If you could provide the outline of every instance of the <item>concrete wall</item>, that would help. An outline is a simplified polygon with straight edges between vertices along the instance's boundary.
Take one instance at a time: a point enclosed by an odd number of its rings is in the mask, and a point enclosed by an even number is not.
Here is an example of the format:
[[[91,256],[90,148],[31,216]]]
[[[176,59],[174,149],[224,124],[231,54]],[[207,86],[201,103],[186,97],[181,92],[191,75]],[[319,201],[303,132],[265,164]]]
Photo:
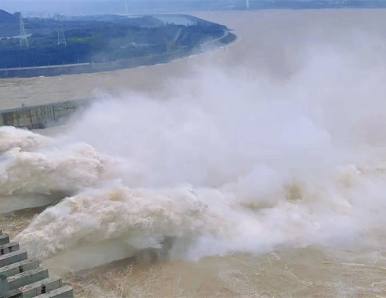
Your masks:
[[[7,298],[7,294],[9,290],[8,284],[7,281],[7,277],[4,275],[0,275],[0,298]]]
[[[44,128],[56,125],[64,121],[74,113],[80,109],[85,107],[90,102],[89,98],[84,100],[68,101],[44,105],[24,107],[13,109],[0,111],[0,126],[13,126],[21,128],[36,129]]]

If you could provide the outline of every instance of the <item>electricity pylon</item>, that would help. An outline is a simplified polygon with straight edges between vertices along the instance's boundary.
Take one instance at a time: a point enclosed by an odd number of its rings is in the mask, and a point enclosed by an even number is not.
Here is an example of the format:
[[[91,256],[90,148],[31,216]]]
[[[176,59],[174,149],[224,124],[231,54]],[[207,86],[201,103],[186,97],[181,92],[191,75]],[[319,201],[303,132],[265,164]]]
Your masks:
[[[65,35],[63,24],[62,22],[63,16],[59,15],[56,15],[55,18],[59,23],[59,28],[57,32],[57,46],[62,46],[66,47],[67,45],[67,41]]]
[[[23,48],[23,47],[28,48],[29,46],[29,41],[28,39],[29,35],[27,34],[26,33],[24,21],[21,13],[17,13],[19,14],[19,39],[20,47]]]
[[[67,43],[65,35],[63,28],[61,28],[57,33],[58,38],[57,43],[58,46],[62,46],[66,47],[67,45]]]
[[[129,13],[129,5],[128,0],[124,0],[125,10],[125,14],[128,15]]]

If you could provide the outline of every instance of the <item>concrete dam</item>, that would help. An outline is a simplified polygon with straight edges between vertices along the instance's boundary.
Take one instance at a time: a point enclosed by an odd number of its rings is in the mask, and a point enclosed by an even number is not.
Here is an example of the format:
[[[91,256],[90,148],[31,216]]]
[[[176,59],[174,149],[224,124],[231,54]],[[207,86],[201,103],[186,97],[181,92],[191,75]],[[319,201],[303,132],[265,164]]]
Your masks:
[[[90,99],[84,99],[80,100],[75,100],[32,106],[3,110],[0,111],[0,126],[13,126],[18,128],[37,129],[42,129],[60,124],[62,123],[77,111],[84,109],[90,102]]]
[[[28,255],[26,251],[20,248],[19,243],[15,242],[11,242],[8,235],[4,234],[0,230],[0,298],[30,298],[34,297],[41,298],[74,298],[73,290],[70,286],[63,283],[61,279],[50,276],[47,269],[42,268],[37,260],[28,259]]]

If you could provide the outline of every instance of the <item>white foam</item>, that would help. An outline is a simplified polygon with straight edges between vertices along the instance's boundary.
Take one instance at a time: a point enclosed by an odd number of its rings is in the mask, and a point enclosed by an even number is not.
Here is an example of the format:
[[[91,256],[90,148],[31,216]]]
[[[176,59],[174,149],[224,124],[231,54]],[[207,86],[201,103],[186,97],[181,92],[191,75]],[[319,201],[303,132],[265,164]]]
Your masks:
[[[23,130],[17,129],[13,127],[2,126],[0,129],[0,153],[3,153],[13,148],[19,148],[22,150],[27,151],[36,149],[48,143],[49,139],[40,135],[31,132],[27,130]]]

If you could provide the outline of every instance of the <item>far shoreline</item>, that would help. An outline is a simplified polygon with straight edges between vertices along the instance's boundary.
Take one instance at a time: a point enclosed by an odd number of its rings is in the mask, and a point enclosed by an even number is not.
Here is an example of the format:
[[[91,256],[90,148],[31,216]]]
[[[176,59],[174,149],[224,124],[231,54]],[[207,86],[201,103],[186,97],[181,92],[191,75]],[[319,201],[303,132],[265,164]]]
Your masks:
[[[26,78],[59,76],[64,75],[69,75],[95,73],[111,71],[123,69],[129,69],[144,66],[149,66],[168,63],[177,59],[188,57],[198,53],[205,52],[210,49],[228,45],[237,39],[236,35],[232,33],[230,29],[219,24],[208,22],[204,20],[202,21],[221,28],[222,35],[220,37],[216,36],[212,36],[206,40],[202,40],[191,47],[186,45],[178,48],[159,53],[150,53],[140,56],[136,56],[104,61],[85,61],[72,63],[32,65],[18,66],[13,66],[0,68],[0,79]],[[183,17],[194,18],[192,15],[182,15]]]
[[[181,58],[186,58],[195,54],[207,51],[193,49],[185,52],[178,51],[173,53],[163,54],[156,56],[148,56],[137,58],[113,61],[106,63],[79,63],[73,64],[53,65],[29,67],[11,68],[0,68],[0,79],[25,78],[42,77],[79,74],[105,72],[123,69],[129,69],[144,66],[149,66],[168,63]],[[212,44],[213,49],[233,43],[238,37],[229,30],[227,30],[223,33],[227,35],[219,39],[215,39],[214,41],[210,41],[205,45]]]

